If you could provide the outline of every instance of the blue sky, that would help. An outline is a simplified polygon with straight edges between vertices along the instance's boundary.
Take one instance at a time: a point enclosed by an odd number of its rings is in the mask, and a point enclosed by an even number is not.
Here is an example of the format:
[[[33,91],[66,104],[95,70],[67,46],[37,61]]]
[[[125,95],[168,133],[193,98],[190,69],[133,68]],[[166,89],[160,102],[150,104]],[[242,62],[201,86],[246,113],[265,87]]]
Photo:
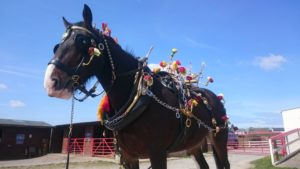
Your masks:
[[[54,45],[60,41],[61,36],[65,29],[62,22],[63,15],[71,22],[81,21],[83,4],[87,3],[92,9],[95,23],[100,27],[102,22],[107,22],[112,30],[112,36],[118,37],[120,45],[125,49],[132,51],[137,56],[144,56],[151,45],[155,46],[150,58],[150,63],[158,63],[162,60],[167,60],[172,48],[176,47],[178,51],[175,57],[186,65],[192,61],[194,71],[199,71],[201,62],[205,62],[205,76],[212,76],[216,82],[207,87],[216,93],[224,93],[226,101],[226,108],[232,122],[239,127],[278,127],[282,126],[281,111],[290,108],[300,107],[300,80],[299,76],[300,68],[300,1],[292,0],[245,0],[241,1],[233,0],[224,1],[220,0],[208,1],[193,0],[187,1],[155,0],[151,1],[139,0],[125,1],[121,0],[93,1],[81,1],[53,0],[49,1],[31,0],[22,1],[14,0],[2,0],[0,8],[0,19],[1,23],[0,36],[0,118],[44,121],[54,125],[69,123],[71,100],[61,100],[48,97],[43,87],[44,72],[48,62],[53,54],[52,50]],[[96,121],[96,110],[100,98],[89,99],[82,103],[76,103],[74,122]]]

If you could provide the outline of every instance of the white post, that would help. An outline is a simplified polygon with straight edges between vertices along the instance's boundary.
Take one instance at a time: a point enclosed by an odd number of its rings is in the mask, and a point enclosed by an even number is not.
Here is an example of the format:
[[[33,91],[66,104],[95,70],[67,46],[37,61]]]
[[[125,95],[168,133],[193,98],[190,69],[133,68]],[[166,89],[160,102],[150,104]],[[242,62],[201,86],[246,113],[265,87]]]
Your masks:
[[[274,155],[273,150],[272,141],[273,140],[269,139],[269,144],[271,157],[272,165],[274,165],[275,164],[274,159]]]

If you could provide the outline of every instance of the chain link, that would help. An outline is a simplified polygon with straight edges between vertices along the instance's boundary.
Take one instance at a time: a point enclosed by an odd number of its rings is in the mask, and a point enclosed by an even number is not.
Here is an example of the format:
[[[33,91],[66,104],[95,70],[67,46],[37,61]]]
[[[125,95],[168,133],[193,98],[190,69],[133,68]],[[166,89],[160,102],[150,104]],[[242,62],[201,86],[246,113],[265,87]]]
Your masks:
[[[67,147],[67,154],[66,169],[70,168],[69,167],[70,151],[70,146],[72,134],[73,124],[74,115],[75,99],[75,88],[73,88],[72,97],[71,107],[70,120],[69,129]]]
[[[153,92],[148,89],[147,91],[147,95],[150,97],[151,97],[158,103],[164,107],[172,111],[176,112],[176,116],[178,119],[178,116],[180,119],[180,116],[179,116],[178,115],[180,111],[181,110],[175,107],[171,106],[168,104],[159,99]],[[194,118],[196,120],[199,127],[200,129],[201,125],[205,128],[209,130],[208,131],[212,132],[216,130],[216,129],[213,128],[208,125],[196,116],[195,115],[191,113],[192,118]]]

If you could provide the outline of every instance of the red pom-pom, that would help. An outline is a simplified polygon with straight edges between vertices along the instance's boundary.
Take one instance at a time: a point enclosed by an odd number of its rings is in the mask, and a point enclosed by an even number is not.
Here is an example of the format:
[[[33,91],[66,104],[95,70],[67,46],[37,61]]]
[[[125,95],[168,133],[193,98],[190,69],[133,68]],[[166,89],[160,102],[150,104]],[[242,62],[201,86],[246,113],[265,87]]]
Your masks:
[[[211,83],[215,82],[214,81],[213,78],[209,76],[208,78],[207,76],[208,81]]]
[[[178,73],[179,72],[182,74],[186,74],[186,69],[183,67],[179,67],[178,69]]]
[[[181,65],[181,62],[178,60],[176,60],[176,64],[179,65]]]
[[[186,80],[190,81],[194,79],[190,76],[186,76]]]
[[[167,65],[166,61],[161,61],[160,64],[160,66],[164,68],[164,67],[168,66]]]
[[[107,23],[102,23],[102,30],[105,31],[107,27]]]
[[[222,116],[221,118],[224,122],[228,121],[229,117],[226,115]]]

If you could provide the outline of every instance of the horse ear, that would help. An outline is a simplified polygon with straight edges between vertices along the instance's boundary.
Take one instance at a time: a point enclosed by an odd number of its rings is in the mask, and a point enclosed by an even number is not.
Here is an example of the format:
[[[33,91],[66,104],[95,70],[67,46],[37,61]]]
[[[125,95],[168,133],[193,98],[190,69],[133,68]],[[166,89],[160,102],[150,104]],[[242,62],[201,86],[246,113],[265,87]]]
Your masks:
[[[66,28],[68,28],[73,25],[69,22],[63,17],[63,21]]]
[[[89,5],[84,4],[83,15],[85,25],[88,29],[92,29],[92,14],[91,9],[87,6]]]

